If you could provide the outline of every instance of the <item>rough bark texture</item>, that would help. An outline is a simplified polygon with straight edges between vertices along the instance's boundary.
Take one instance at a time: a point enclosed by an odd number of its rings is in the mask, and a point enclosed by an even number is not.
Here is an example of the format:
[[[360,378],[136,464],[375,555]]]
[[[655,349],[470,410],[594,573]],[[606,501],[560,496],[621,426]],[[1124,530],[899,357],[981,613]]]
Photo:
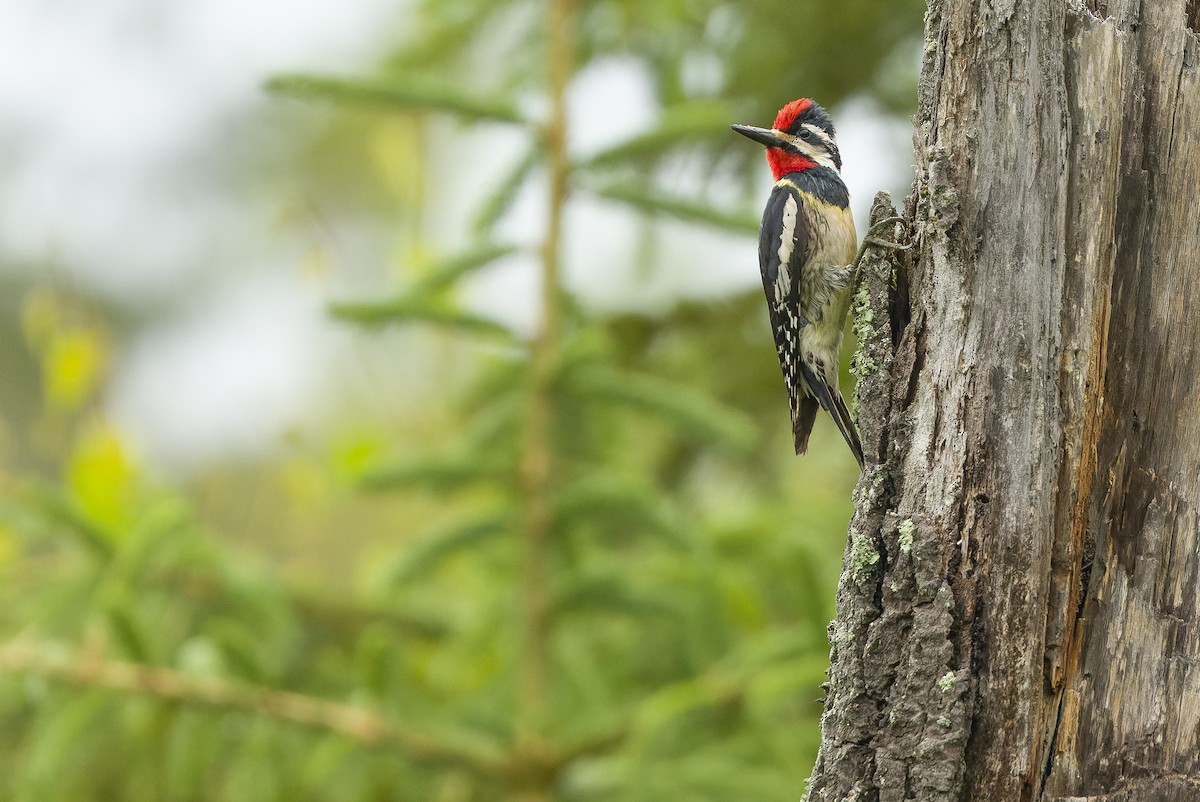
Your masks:
[[[943,0],[930,3],[916,140],[918,178],[907,208],[917,240],[912,256],[867,262],[859,325],[867,339],[861,420],[868,465],[859,484],[832,636],[832,662],[821,751],[806,798],[812,802],[852,800],[1124,802],[1200,800],[1200,206],[1200,10],[1196,0]]]

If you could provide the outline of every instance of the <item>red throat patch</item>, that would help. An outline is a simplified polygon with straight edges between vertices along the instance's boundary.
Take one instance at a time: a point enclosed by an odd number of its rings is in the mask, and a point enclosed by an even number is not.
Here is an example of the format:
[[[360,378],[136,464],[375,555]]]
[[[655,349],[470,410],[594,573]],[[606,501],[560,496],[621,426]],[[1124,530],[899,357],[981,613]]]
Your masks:
[[[777,148],[767,148],[766,155],[773,177],[777,181],[785,175],[792,172],[796,172],[818,166],[816,162],[800,154]]]

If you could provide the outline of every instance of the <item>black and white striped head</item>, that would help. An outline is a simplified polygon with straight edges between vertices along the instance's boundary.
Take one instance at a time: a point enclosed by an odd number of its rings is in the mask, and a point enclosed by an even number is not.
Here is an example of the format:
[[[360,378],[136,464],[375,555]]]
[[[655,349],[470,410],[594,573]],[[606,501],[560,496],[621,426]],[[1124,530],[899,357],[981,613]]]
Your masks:
[[[768,163],[776,180],[788,173],[821,166],[840,172],[842,164],[839,150],[836,144],[836,132],[830,116],[821,106],[805,97],[785,105],[778,113],[773,127],[769,129],[738,125],[731,126],[734,130],[766,146]]]

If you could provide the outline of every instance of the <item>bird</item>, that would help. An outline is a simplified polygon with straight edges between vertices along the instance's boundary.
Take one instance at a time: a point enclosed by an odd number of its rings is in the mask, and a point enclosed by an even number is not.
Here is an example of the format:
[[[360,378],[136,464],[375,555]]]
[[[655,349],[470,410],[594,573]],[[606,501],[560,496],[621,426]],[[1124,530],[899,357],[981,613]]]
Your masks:
[[[805,454],[819,406],[829,413],[861,469],[865,463],[858,431],[839,389],[839,351],[858,265],[868,244],[900,248],[906,247],[871,237],[880,226],[900,222],[900,218],[889,218],[874,225],[860,250],[847,188],[841,176],[842,162],[833,122],[826,110],[809,98],[799,98],[780,108],[771,129],[732,124],[732,130],[766,147],[766,158],[775,182],[763,215],[759,240],[760,271],[777,353],[789,396],[795,454]]]

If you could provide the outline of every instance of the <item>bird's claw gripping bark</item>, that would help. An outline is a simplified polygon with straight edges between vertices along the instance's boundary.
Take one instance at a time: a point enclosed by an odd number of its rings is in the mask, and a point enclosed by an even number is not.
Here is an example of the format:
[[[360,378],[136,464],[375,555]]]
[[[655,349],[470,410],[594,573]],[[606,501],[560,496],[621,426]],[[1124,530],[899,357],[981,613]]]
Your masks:
[[[877,230],[882,230],[886,226],[898,224],[902,224],[906,222],[905,218],[898,216],[891,216],[878,221],[870,227],[866,235],[867,239],[873,237]]]
[[[849,275],[847,282],[852,286],[852,291],[856,290],[860,277],[860,266],[868,247],[874,247],[890,250],[904,251],[912,248],[912,242],[907,245],[880,239],[875,236],[877,231],[884,230],[886,226],[892,226],[906,223],[904,217],[892,216],[879,221],[870,227],[865,237],[853,263],[848,269]]]
[[[886,249],[904,251],[913,248],[912,243],[906,244],[902,244],[879,239],[872,237],[864,238],[864,245],[871,245]]]

